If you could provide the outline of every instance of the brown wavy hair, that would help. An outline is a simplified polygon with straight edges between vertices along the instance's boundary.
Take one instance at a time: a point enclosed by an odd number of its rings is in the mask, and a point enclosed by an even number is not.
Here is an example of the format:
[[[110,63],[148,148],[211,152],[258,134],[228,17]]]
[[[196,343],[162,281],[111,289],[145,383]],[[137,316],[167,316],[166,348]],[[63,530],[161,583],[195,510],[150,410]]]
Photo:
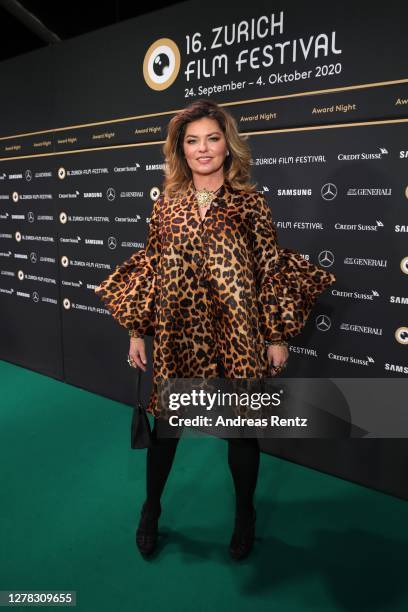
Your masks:
[[[207,117],[216,120],[224,134],[230,155],[225,158],[224,165],[224,176],[233,188],[254,191],[256,186],[250,182],[250,168],[251,152],[245,136],[240,135],[234,117],[212,100],[200,99],[178,112],[169,122],[166,140],[163,149],[166,165],[163,186],[164,193],[169,196],[180,190],[186,190],[192,177],[191,170],[186,161],[183,150],[183,142],[187,124],[202,118]]]

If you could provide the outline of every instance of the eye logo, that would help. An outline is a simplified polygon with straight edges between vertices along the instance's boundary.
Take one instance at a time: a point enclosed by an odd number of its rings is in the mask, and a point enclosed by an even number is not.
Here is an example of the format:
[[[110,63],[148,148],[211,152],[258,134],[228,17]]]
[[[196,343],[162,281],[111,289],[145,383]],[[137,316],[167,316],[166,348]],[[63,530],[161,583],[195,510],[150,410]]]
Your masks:
[[[155,186],[150,191],[150,198],[154,201],[156,201],[158,198],[160,194],[160,190],[159,188]]]
[[[408,327],[399,327],[395,332],[395,337],[397,341],[401,344],[406,345],[408,344]]]
[[[167,38],[162,38],[154,42],[147,51],[144,59],[143,68],[144,79],[150,88],[159,91],[168,88],[176,80],[180,67],[180,52],[175,42]]]

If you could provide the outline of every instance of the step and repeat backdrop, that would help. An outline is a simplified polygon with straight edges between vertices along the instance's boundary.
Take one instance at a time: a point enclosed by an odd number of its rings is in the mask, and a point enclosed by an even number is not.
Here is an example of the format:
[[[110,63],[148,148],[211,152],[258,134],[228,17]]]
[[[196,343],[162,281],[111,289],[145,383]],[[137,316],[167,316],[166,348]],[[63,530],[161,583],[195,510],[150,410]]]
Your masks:
[[[162,148],[168,122],[175,111],[198,98],[212,98],[232,112],[251,147],[253,176],[270,205],[281,245],[299,250],[306,259],[336,273],[337,282],[320,297],[304,332],[291,342],[288,376],[355,379],[356,385],[366,385],[369,404],[371,383],[381,379],[403,384],[408,374],[408,180],[408,80],[401,15],[404,5],[373,8],[370,15],[348,2],[337,8],[316,1],[312,10],[286,1],[272,10],[263,2],[236,5],[233,16],[215,4],[186,3],[101,30],[0,64],[4,95],[0,102],[0,358],[131,405],[134,400],[134,371],[127,366],[128,337],[94,294],[94,288],[121,262],[145,244],[152,207],[161,190],[164,168]],[[403,434],[388,438],[380,422],[360,424],[376,439],[344,440],[264,440],[262,450],[407,498],[405,477],[408,455]],[[399,404],[407,390],[402,386],[385,408],[392,418],[406,420]],[[150,371],[143,379],[143,392],[146,400],[151,387],[151,338],[146,338]]]

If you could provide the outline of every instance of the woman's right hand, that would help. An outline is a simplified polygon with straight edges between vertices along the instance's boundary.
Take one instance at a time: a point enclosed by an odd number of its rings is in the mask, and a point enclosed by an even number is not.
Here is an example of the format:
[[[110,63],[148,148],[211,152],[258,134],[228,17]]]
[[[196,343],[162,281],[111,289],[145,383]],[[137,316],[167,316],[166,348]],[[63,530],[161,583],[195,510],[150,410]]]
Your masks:
[[[148,370],[146,366],[147,363],[144,338],[135,338],[131,337],[130,339],[129,356],[134,360],[135,364],[133,367],[139,367],[144,371]]]

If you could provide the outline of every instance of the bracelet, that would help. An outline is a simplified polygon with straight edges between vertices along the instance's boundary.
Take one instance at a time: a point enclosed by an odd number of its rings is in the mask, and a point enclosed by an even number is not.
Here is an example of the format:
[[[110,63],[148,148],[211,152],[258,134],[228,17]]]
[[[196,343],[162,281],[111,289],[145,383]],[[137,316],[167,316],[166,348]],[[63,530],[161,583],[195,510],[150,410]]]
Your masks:
[[[137,338],[144,338],[144,335],[139,333],[136,331],[132,329],[129,329],[128,332],[130,337]]]
[[[272,345],[275,346],[284,346],[288,347],[288,343],[286,341],[280,340],[276,340],[278,341],[265,341],[265,346],[267,346],[267,347]]]

